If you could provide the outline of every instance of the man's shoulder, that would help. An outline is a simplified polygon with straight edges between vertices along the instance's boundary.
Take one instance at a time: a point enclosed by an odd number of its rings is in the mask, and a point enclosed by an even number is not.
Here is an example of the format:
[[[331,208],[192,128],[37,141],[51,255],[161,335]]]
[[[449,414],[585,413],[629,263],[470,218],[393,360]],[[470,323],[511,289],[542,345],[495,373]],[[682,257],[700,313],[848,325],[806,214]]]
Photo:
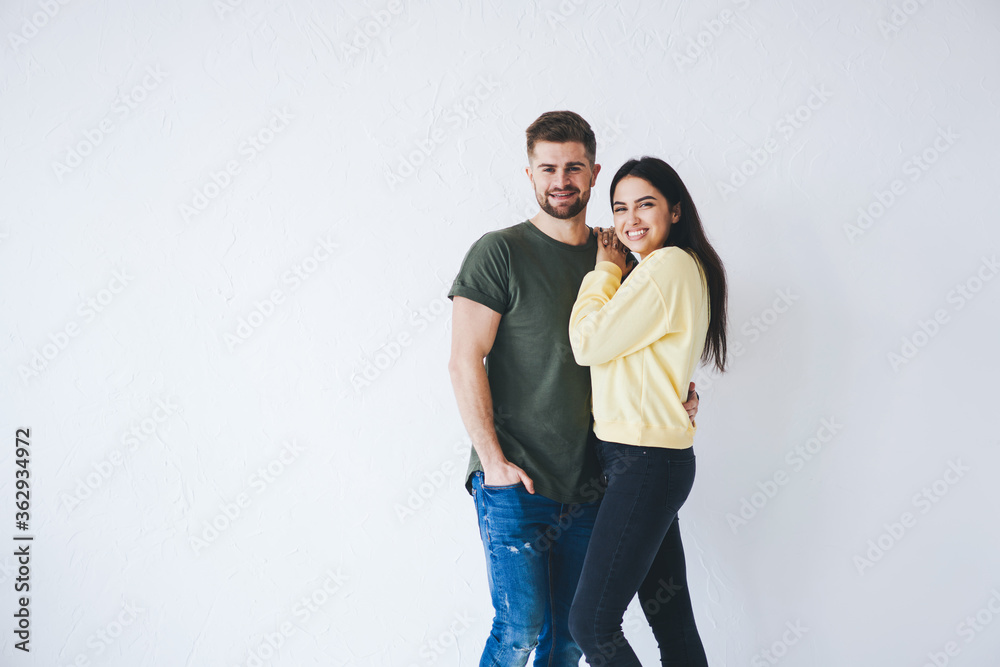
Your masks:
[[[477,253],[499,253],[506,256],[513,249],[525,242],[527,231],[524,226],[531,223],[526,221],[509,226],[489,231],[480,236],[472,245],[471,249]]]
[[[497,245],[509,245],[523,240],[526,236],[527,232],[526,226],[531,223],[527,221],[524,221],[505,227],[489,231],[483,234],[477,242],[484,242]]]

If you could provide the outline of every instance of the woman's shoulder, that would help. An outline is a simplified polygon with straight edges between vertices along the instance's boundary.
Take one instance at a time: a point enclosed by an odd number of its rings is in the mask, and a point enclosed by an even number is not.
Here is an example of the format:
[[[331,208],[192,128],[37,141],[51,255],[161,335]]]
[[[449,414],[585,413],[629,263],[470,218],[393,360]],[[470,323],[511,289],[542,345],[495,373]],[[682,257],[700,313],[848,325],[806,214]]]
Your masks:
[[[672,246],[668,246],[654,251],[647,256],[642,264],[647,265],[645,273],[647,279],[655,283],[663,294],[675,293],[679,290],[694,293],[703,291],[705,287],[705,280],[699,262],[694,254],[683,248]]]
[[[699,270],[697,260],[693,253],[676,246],[667,246],[658,249],[649,254],[645,259],[649,264],[648,270],[654,270],[658,273],[682,272],[687,274],[693,271],[696,275]]]

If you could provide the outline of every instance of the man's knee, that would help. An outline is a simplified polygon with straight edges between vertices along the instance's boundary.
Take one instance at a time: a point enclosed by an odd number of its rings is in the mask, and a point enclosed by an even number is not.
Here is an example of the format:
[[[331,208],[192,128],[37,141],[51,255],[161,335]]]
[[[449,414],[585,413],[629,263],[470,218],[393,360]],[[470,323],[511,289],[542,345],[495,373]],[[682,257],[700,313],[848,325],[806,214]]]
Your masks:
[[[511,623],[495,619],[492,633],[492,638],[503,650],[508,651],[514,656],[523,655],[525,659],[536,647],[538,643],[538,638],[541,631],[542,623],[535,624]]]
[[[491,635],[504,646],[520,650],[526,649],[530,652],[537,645],[545,620],[544,600],[539,596],[516,596],[507,591],[496,591],[494,598],[494,617]]]

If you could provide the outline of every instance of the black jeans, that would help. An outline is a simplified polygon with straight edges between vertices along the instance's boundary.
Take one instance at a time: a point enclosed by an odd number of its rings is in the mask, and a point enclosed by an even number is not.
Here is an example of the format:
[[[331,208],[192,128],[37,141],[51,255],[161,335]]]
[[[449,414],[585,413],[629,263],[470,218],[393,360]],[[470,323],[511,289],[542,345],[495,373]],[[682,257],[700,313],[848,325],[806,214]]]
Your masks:
[[[707,659],[695,623],[686,577],[686,566],[676,514],[689,495],[695,476],[695,456],[693,450],[635,446],[596,440],[596,446],[607,480],[607,489],[599,510],[570,614],[570,630],[592,667],[641,665],[622,632],[623,616],[634,595],[638,593],[642,608],[658,642],[662,666],[707,666]]]

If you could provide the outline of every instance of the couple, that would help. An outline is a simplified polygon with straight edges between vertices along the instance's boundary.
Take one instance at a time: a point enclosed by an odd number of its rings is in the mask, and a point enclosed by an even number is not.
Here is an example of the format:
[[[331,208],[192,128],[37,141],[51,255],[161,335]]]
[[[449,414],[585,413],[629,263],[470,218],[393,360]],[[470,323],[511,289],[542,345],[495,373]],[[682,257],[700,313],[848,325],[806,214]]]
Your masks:
[[[541,209],[531,220],[483,235],[468,251],[448,297],[453,299],[453,339],[449,369],[461,416],[473,444],[465,485],[475,501],[495,616],[480,666],[523,666],[534,649],[536,666],[576,666],[583,654],[591,665],[639,665],[621,630],[624,611],[637,593],[666,665],[707,665],[693,616],[676,513],[687,497],[695,476],[693,441],[698,400],[690,380],[699,359],[724,369],[726,358],[726,288],[723,264],[705,237],[695,206],[677,173],[662,160],[647,157],[625,163],[613,178],[610,191],[615,229],[589,229],[585,211],[600,168],[596,161],[596,138],[588,122],[571,111],[543,113],[527,130],[528,176]]]

